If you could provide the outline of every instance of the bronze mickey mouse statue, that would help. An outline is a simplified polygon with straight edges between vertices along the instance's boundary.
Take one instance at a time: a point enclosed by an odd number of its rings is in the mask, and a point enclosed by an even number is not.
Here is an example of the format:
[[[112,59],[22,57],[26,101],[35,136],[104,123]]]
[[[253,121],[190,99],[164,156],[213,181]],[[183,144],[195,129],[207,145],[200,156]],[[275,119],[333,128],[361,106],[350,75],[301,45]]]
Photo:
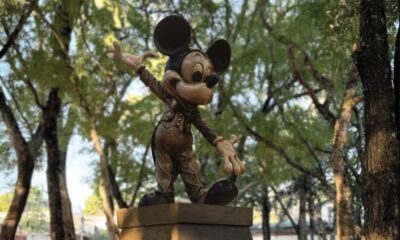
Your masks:
[[[215,134],[213,130],[209,128],[199,113],[198,105],[205,105],[211,102],[213,94],[212,88],[219,80],[218,75],[227,70],[230,63],[231,51],[230,46],[226,40],[220,39],[214,42],[205,53],[201,50],[189,48],[192,30],[189,24],[182,16],[172,15],[161,20],[157,25],[154,32],[154,41],[158,50],[169,57],[163,78],[161,82],[157,81],[146,69],[142,62],[148,57],[155,57],[153,53],[147,52],[140,56],[131,55],[123,52],[118,44],[114,42],[114,48],[108,52],[108,56],[122,62],[137,73],[144,84],[165,103],[165,109],[159,122],[153,133],[152,140],[152,150],[155,167],[156,179],[159,187],[159,191],[144,196],[139,202],[139,206],[174,202],[174,183],[179,173],[184,183],[187,193],[192,203],[200,203],[226,205],[236,197],[238,191],[232,180],[220,180],[213,184],[208,191],[201,181],[199,167],[192,147],[193,141],[191,130],[191,125],[195,126],[210,143],[215,146],[224,159],[224,171],[234,177],[241,175],[244,171],[244,166],[238,157],[233,145],[235,139],[227,140]]]

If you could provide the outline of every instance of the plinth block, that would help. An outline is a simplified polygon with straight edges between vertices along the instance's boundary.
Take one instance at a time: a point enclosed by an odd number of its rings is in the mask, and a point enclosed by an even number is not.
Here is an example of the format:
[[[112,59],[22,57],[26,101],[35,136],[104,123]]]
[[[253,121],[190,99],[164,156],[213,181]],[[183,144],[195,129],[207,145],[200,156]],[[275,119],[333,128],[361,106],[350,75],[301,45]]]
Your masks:
[[[252,224],[252,208],[233,207],[199,204],[173,203],[175,204],[165,204],[138,208],[122,209],[118,211],[117,215],[118,225],[121,229],[121,239],[124,240],[223,240],[227,239],[232,240],[252,240],[249,228]]]

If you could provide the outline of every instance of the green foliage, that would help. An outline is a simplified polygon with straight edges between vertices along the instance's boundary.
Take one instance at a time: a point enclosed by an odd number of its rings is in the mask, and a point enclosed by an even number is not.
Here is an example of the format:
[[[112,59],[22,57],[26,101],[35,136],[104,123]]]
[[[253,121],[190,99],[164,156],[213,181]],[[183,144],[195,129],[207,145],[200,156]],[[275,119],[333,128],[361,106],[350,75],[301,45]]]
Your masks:
[[[32,56],[30,63],[28,67],[27,73],[33,80],[37,82],[40,89],[49,89],[52,87],[60,86],[64,86],[68,83],[69,79],[69,75],[70,73],[69,69],[65,68],[64,64],[61,60],[57,60],[50,56],[47,50],[42,49],[37,51],[32,51]]]
[[[0,212],[5,212],[9,209],[10,205],[13,195],[13,193],[11,192],[6,192],[8,193],[4,193],[0,195]]]
[[[97,192],[94,192],[86,199],[84,207],[83,212],[85,216],[89,216],[96,215],[102,212],[102,203],[100,197],[95,193]]]

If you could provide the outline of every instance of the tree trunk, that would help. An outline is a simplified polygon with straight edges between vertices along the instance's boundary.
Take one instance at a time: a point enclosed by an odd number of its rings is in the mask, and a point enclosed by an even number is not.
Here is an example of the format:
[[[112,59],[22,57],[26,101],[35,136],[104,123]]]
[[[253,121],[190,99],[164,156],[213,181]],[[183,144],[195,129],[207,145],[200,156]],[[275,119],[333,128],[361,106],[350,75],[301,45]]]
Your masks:
[[[7,105],[5,95],[0,87],[0,110],[2,118],[6,125],[9,134],[10,140],[13,146],[17,156],[18,172],[13,198],[6,216],[1,227],[0,236],[0,240],[7,240],[14,239],[17,228],[26,204],[27,199],[29,194],[34,166],[34,157],[30,149],[28,144],[21,133],[17,122],[9,106]],[[39,137],[41,131],[39,127],[36,135]],[[38,146],[34,146],[38,149],[41,144],[41,140]],[[36,137],[37,136],[32,136],[34,142]]]
[[[313,195],[310,193],[309,192],[307,199],[308,210],[309,216],[309,222],[310,228],[309,226],[310,232],[310,240],[314,240],[315,226],[315,217],[314,202]]]
[[[350,179],[348,167],[346,163],[346,146],[348,142],[348,129],[351,118],[352,110],[357,101],[354,96],[356,88],[357,80],[356,69],[354,65],[352,65],[349,81],[348,80],[346,91],[344,95],[339,118],[337,120],[334,132],[334,145],[332,151],[331,160],[334,177],[333,177],[336,190],[335,206],[336,208],[336,240],[350,240],[354,233],[354,222],[352,216],[352,196]]]
[[[318,237],[319,240],[326,240],[327,238],[327,233],[322,217],[321,213],[322,207],[322,205],[319,201],[318,204],[315,205],[315,209],[314,214],[315,212],[316,226],[316,230]]]
[[[394,65],[394,78],[393,82],[394,88],[395,111],[397,132],[397,137],[399,141],[400,139],[400,28],[398,28],[397,33],[395,46]],[[400,21],[400,0],[398,0],[398,18]]]
[[[47,174],[49,201],[50,219],[51,239],[76,239],[71,206],[68,193],[66,178],[66,151],[67,147],[60,147],[59,141],[67,145],[69,141],[62,141],[58,136],[57,118],[60,111],[62,101],[58,94],[58,87],[52,87],[49,94],[47,103],[43,110],[42,122],[44,130],[44,136],[46,144],[48,163],[47,170]],[[50,44],[53,54],[53,60],[62,64],[65,69],[60,76],[64,78],[64,81],[68,81],[72,73],[69,57],[69,50],[74,21],[79,15],[79,10],[81,5],[81,1],[73,1],[61,0],[56,3],[55,12],[52,24],[52,33],[50,39]]]
[[[61,173],[60,184],[60,189],[63,211],[64,230],[65,234],[70,238],[64,238],[67,239],[74,239],[76,238],[75,233],[75,229],[73,219],[73,214],[67,185],[66,170],[66,166],[67,161],[66,160],[67,152],[65,151],[61,151],[60,160]]]
[[[115,199],[117,203],[119,208],[128,208],[128,204],[124,201],[122,194],[120,190],[117,182],[115,176],[114,172],[111,165],[109,163],[108,166],[107,166],[109,174],[111,186],[112,188],[113,196]]]
[[[101,178],[99,187],[99,191],[102,202],[103,208],[106,218],[106,223],[110,239],[114,240],[118,240],[119,238],[119,231],[117,225],[114,220],[114,209],[113,200],[112,196],[109,195],[106,187],[103,178]]]
[[[262,198],[262,223],[263,239],[266,240],[270,240],[271,238],[270,221],[270,217],[271,205],[269,197],[269,189],[268,185],[263,185],[261,186]]]
[[[397,138],[397,127],[395,123],[394,102],[389,60],[385,10],[385,1],[360,0],[360,28],[361,46],[358,61],[358,67],[363,86],[365,101],[365,121],[366,143],[364,182],[363,186],[365,215],[365,229],[366,239],[381,239],[389,240],[400,239],[399,230],[400,223],[399,204],[399,176],[400,172],[399,145]]]
[[[48,161],[47,166],[47,176],[49,199],[51,239],[75,239],[75,233],[72,213],[68,193],[65,174],[66,172],[66,159],[61,154],[61,153],[58,141],[57,128],[57,119],[61,106],[61,100],[58,96],[58,88],[53,88],[50,92],[47,104],[43,112],[43,116],[42,123],[44,139],[46,143],[47,157]]]
[[[298,224],[296,224],[288,209],[286,207],[279,195],[278,191],[275,189],[273,185],[270,185],[271,188],[274,193],[275,197],[275,198],[278,202],[284,213],[287,217],[296,233],[296,234],[298,237],[300,236]]]
[[[74,237],[75,238],[74,226],[73,221],[73,214],[70,200],[67,185],[66,175],[67,159],[67,155],[69,143],[74,129],[75,123],[76,118],[74,109],[70,108],[68,112],[67,119],[64,126],[60,129],[59,127],[59,134],[58,138],[60,151],[60,165],[62,173],[62,176],[60,184],[62,202],[63,204],[63,214],[64,218],[63,220],[65,224],[64,226],[65,232],[73,231]],[[58,122],[62,124],[60,118]],[[72,233],[68,234],[72,236]]]
[[[306,219],[306,215],[307,211],[306,207],[307,199],[307,176],[304,175],[299,178],[299,183],[298,181],[299,187],[299,211],[298,232],[298,239],[301,240],[307,240],[307,231],[308,229]]]
[[[119,240],[119,230],[115,222],[114,217],[113,194],[113,190],[111,182],[109,169],[109,165],[102,146],[100,140],[96,127],[96,119],[92,117],[91,128],[92,128],[90,134],[91,140],[100,159],[100,166],[101,178],[99,188],[100,195],[103,205],[103,209],[107,220],[106,225],[107,223],[107,228],[111,239],[115,240]]]
[[[145,151],[142,157],[142,161],[138,178],[138,180],[134,189],[131,201],[130,202],[129,207],[132,207],[134,204],[139,193],[139,191],[141,187],[145,176],[144,175],[146,164],[146,158],[150,149],[150,144],[149,142],[146,146]]]

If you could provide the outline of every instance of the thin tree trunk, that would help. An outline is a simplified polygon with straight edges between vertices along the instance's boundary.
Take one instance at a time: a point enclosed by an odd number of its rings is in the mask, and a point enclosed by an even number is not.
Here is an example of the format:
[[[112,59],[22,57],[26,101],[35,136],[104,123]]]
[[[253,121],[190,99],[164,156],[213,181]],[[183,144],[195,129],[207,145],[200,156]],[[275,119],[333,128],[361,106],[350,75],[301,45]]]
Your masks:
[[[115,175],[112,164],[109,159],[113,159],[118,158],[118,153],[116,140],[114,139],[106,139],[104,145],[104,154],[107,159],[106,158],[108,173],[109,171],[110,183],[112,188],[113,196],[117,203],[119,208],[128,208],[128,205],[123,198],[122,193],[119,188]]]
[[[0,87],[0,111],[7,128],[10,140],[16,153],[18,173],[13,196],[10,207],[2,224],[0,234],[0,240],[7,240],[14,239],[17,228],[26,204],[27,199],[29,194],[34,166],[34,159],[35,157],[30,150],[31,148],[22,135],[17,122],[9,106],[7,105],[5,96],[2,89]],[[32,142],[35,143],[36,139],[41,137],[41,129],[40,126],[36,134],[32,138]],[[38,150],[42,142],[40,140],[37,147],[36,143],[35,145]]]
[[[271,238],[270,221],[270,217],[271,205],[269,197],[269,189],[268,185],[263,185],[261,186],[262,198],[262,223],[263,239],[266,240],[270,240]]]
[[[114,240],[118,240],[119,238],[119,231],[117,225],[114,220],[114,211],[113,200],[112,196],[109,196],[107,192],[105,184],[103,179],[100,180],[99,191],[102,202],[103,208],[106,218],[106,224],[108,231],[110,239]]]
[[[299,210],[298,231],[298,239],[301,240],[307,240],[307,228],[308,230],[306,219],[306,215],[307,211],[306,207],[307,199],[307,189],[308,191],[307,184],[307,176],[303,175],[304,176],[301,176],[298,183],[299,191]]]
[[[73,215],[71,203],[70,199],[67,185],[66,170],[66,162],[67,164],[66,157],[67,153],[61,150],[60,155],[60,165],[61,169],[60,184],[60,190],[62,206],[63,207],[62,212],[63,210],[64,231],[67,237],[67,238],[64,239],[75,239],[76,237],[75,232],[75,228],[73,220]]]
[[[67,153],[70,140],[74,129],[75,123],[76,118],[74,110],[70,108],[68,113],[66,122],[62,129],[59,129],[60,134],[58,136],[60,152],[60,164],[62,176],[60,183],[60,187],[61,195],[63,210],[64,231],[70,236],[74,235],[74,239],[76,237],[75,234],[73,220],[73,215],[67,184],[66,174],[67,160]],[[60,118],[58,123],[61,123]],[[73,231],[73,233],[70,232]]]
[[[400,142],[400,28],[398,28],[396,39],[395,47],[394,64],[394,78],[393,82],[394,86],[395,115],[397,131],[397,137]],[[400,21],[400,0],[398,0],[398,18]]]
[[[322,210],[321,206],[322,206],[321,202],[319,200],[318,204],[315,205],[315,210],[316,226],[316,230],[318,237],[318,239],[325,240],[327,239],[327,234],[322,217],[321,210]]]
[[[299,228],[298,226],[291,215],[289,211],[286,207],[279,195],[278,191],[277,191],[273,185],[270,185],[270,186],[274,193],[275,197],[282,209],[284,213],[287,217],[291,223],[293,228],[294,230],[295,228],[296,235],[299,236]]]
[[[348,128],[351,120],[352,110],[357,101],[355,98],[355,94],[357,81],[356,69],[353,63],[350,73],[350,76],[344,96],[339,117],[336,123],[334,133],[334,145],[332,150],[331,161],[332,164],[334,177],[333,177],[336,190],[335,206],[336,208],[336,240],[349,240],[354,234],[354,222],[352,216],[352,196],[350,179],[348,167],[346,163],[346,147],[348,143]]]
[[[399,188],[400,183],[399,178],[400,171],[399,150],[399,144],[397,138],[397,127],[395,123],[395,110],[388,52],[388,45],[385,10],[385,1],[360,0],[360,51],[358,61],[358,67],[363,86],[365,101],[365,120],[366,144],[364,182],[363,188],[365,216],[365,229],[366,239],[383,240],[389,240],[400,239]]]
[[[92,128],[90,134],[91,140],[100,159],[100,166],[101,178],[99,188],[100,196],[102,200],[103,205],[103,209],[107,220],[107,227],[110,238],[114,240],[119,240],[119,230],[115,222],[114,217],[113,194],[113,190],[111,185],[111,181],[109,172],[107,159],[103,150],[98,133],[96,127],[96,119],[92,117],[92,122],[91,124]]]
[[[113,196],[115,199],[117,203],[119,208],[128,208],[128,204],[125,202],[123,198],[117,182],[115,176],[114,172],[111,165],[109,163],[107,167],[109,174],[111,187],[112,187]]]
[[[149,142],[146,146],[145,151],[142,157],[142,162],[139,174],[137,183],[134,190],[132,198],[130,202],[129,207],[132,207],[136,200],[143,182],[144,174],[146,163],[146,158],[148,154],[150,148],[150,144]]]
[[[314,240],[315,226],[315,217],[314,202],[313,195],[310,193],[309,192],[307,199],[308,211],[309,215],[310,235],[310,240]]]

